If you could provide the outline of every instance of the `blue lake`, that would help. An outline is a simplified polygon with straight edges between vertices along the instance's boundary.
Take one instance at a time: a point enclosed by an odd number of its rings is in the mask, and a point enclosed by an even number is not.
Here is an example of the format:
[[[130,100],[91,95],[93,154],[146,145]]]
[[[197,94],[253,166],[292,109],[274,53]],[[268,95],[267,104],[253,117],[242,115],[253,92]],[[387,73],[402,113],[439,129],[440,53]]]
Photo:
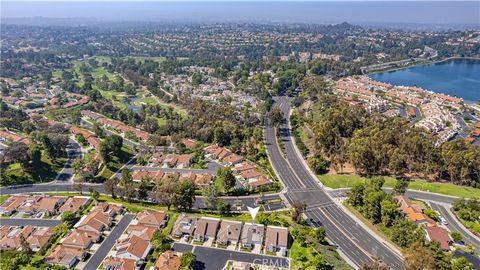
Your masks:
[[[472,102],[480,100],[480,60],[455,59],[439,63],[423,65],[392,71],[374,74],[369,75],[372,79],[394,85],[416,86],[436,92],[443,93],[463,98],[466,102]]]

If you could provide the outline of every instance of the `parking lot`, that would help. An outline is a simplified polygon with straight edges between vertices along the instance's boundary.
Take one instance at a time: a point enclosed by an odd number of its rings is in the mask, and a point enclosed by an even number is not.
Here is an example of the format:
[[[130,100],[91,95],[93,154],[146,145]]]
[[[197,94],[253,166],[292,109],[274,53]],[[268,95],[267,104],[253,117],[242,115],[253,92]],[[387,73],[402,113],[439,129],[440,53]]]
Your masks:
[[[196,246],[189,244],[174,243],[173,250],[179,252],[191,252],[195,254],[197,261],[192,269],[199,270],[221,270],[226,264],[228,260],[232,260],[251,263],[267,265],[283,268],[289,268],[290,262],[288,258],[263,255],[239,251],[233,251],[225,249],[200,246]]]

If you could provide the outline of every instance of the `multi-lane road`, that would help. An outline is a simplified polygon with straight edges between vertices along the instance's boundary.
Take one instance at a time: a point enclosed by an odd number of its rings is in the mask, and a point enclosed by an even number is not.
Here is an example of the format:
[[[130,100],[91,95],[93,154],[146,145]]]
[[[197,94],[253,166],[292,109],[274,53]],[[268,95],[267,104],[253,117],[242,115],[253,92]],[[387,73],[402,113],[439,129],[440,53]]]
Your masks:
[[[275,171],[285,188],[282,194],[270,194],[262,196],[264,201],[275,201],[275,203],[266,205],[264,209],[273,211],[281,209],[296,202],[305,202],[307,206],[306,214],[308,223],[313,227],[322,226],[326,228],[328,238],[339,250],[350,263],[356,266],[360,266],[365,263],[369,263],[378,258],[387,264],[393,269],[403,269],[403,262],[401,255],[380,239],[367,230],[347,213],[340,206],[335,198],[343,196],[348,189],[328,190],[324,189],[310,170],[295,146],[289,125],[290,104],[291,100],[287,97],[277,97],[275,105],[283,111],[286,117],[285,122],[280,125],[278,140],[275,128],[267,121],[264,130],[264,139],[269,159]],[[451,213],[447,207],[457,198],[432,193],[408,190],[405,195],[430,202],[433,208],[441,213],[449,222],[448,227],[453,231],[458,231],[464,236],[465,240],[480,250],[479,239],[470,233]],[[72,184],[67,181],[71,176],[68,163],[62,171],[65,175],[54,182],[46,184],[27,185],[15,187],[0,187],[0,194],[77,191]],[[246,207],[255,205],[260,196],[223,197],[225,203],[229,203],[237,210],[247,211]],[[104,195],[105,191],[102,184],[89,184],[84,187],[84,191],[93,188]],[[204,208],[203,197],[197,197],[194,208],[199,209]],[[69,157],[70,161],[78,155],[78,144],[72,144],[73,151]],[[134,162],[126,166],[133,167]]]
[[[339,251],[344,254],[351,263],[358,267],[366,263],[370,263],[377,258],[387,264],[393,269],[404,269],[402,257],[371,234],[359,224],[334,201],[321,186],[318,181],[309,170],[300,154],[296,150],[289,126],[290,104],[291,100],[287,97],[278,97],[274,106],[278,106],[287,118],[280,126],[279,138],[277,139],[275,127],[267,120],[264,132],[264,138],[268,156],[273,167],[285,188],[285,196],[290,204],[297,202],[303,202],[307,204],[306,215],[311,226],[321,226],[325,227],[328,239],[339,247]]]

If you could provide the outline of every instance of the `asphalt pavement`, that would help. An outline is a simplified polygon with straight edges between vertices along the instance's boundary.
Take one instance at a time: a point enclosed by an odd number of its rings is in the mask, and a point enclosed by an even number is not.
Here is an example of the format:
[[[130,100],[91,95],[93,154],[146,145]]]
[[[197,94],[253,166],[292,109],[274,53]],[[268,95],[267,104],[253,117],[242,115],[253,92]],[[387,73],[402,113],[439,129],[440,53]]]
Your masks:
[[[221,197],[225,203],[232,205],[232,210],[248,211],[246,206],[255,206],[258,199],[260,199],[268,203],[268,201],[278,201],[266,207],[266,211],[274,211],[282,209],[286,207],[284,203],[279,201],[283,198],[277,193],[267,194],[247,196],[229,197]],[[0,187],[0,194],[5,195],[35,193],[62,192],[78,192],[71,183],[43,183],[45,184],[25,185],[5,187]],[[95,190],[102,194],[105,194],[104,184],[86,184],[82,187],[84,192],[88,192],[90,188]],[[193,208],[196,209],[206,209],[203,200],[202,196],[197,196]]]
[[[264,138],[268,156],[278,176],[286,188],[285,196],[291,205],[295,202],[305,202],[308,208],[306,212],[307,220],[312,227],[321,226],[325,227],[328,239],[335,244],[351,263],[358,267],[366,263],[371,263],[375,257],[388,264],[393,269],[404,269],[402,258],[372,235],[349,215],[343,211],[321,187],[320,183],[313,176],[303,159],[296,150],[289,126],[288,118],[290,114],[290,99],[286,97],[278,97],[274,106],[278,106],[286,117],[285,122],[280,125],[279,144],[277,140],[274,127],[267,121],[264,132]]]
[[[67,159],[62,169],[57,175],[55,179],[56,181],[63,182],[72,182],[72,179],[74,174],[74,170],[71,166],[74,159],[75,160],[80,154],[81,156],[81,148],[79,144],[75,141],[69,138],[69,142],[66,149],[67,153]]]
[[[91,257],[83,269],[86,270],[94,270],[99,269],[100,265],[112,248],[116,241],[123,233],[131,222],[135,215],[133,214],[125,214],[108,236],[102,243],[98,249]]]
[[[197,260],[193,268],[195,270],[221,270],[226,264],[228,260],[238,261],[266,265],[276,267],[289,268],[289,258],[271,256],[238,251],[234,251],[218,248],[195,246],[190,244],[174,243],[173,250],[179,252],[191,252],[195,254]]]
[[[23,226],[30,225],[36,227],[54,227],[62,223],[62,221],[61,220],[53,219],[44,219],[22,218],[0,218],[0,226],[6,225],[11,226]]]
[[[448,208],[450,208],[446,206],[438,203],[429,202],[430,206],[436,211],[440,213],[445,219],[448,223],[448,225],[444,225],[452,232],[457,231],[462,235],[465,242],[473,245],[476,249],[478,254],[480,251],[480,239],[463,226],[461,223]]]

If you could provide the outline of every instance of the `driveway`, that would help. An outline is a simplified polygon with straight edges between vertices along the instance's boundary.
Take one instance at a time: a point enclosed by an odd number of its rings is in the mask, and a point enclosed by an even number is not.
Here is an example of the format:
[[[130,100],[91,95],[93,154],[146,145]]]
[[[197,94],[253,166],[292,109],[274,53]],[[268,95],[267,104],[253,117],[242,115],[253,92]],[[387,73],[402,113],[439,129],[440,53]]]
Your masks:
[[[226,264],[228,260],[233,260],[238,261],[272,266],[285,268],[289,268],[289,259],[281,257],[262,255],[216,248],[197,246],[186,244],[174,243],[173,248],[175,251],[182,252],[191,252],[195,254],[197,261],[192,269],[199,270],[221,270]]]
[[[0,225],[19,226],[31,225],[35,227],[54,227],[57,225],[62,224],[62,221],[54,219],[39,219],[19,218],[0,218]]]
[[[115,243],[117,239],[121,236],[130,223],[134,217],[134,214],[126,214],[118,223],[101,245],[98,249],[92,256],[87,263],[83,269],[86,270],[94,270],[98,269],[100,265],[111,249]]]

